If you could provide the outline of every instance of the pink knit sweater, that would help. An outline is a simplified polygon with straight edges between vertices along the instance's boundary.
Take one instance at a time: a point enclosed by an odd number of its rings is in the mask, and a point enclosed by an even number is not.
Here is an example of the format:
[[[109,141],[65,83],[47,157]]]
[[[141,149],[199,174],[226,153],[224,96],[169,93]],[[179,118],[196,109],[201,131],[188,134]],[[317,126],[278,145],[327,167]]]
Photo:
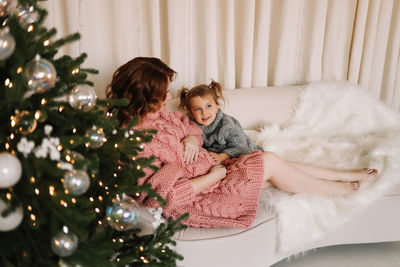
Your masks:
[[[242,228],[249,227],[253,221],[256,214],[264,169],[261,152],[257,151],[231,160],[226,164],[227,174],[225,178],[195,195],[189,179],[208,173],[211,167],[218,164],[209,156],[207,151],[200,147],[197,160],[191,164],[187,164],[183,161],[184,151],[181,141],[188,135],[195,135],[200,141],[200,146],[204,143],[201,138],[201,129],[186,116],[179,112],[162,111],[154,114],[148,115],[140,125],[134,129],[157,129],[158,133],[154,137],[153,141],[147,144],[139,156],[149,156],[153,155],[157,158],[153,165],[159,166],[159,170],[155,172],[148,168],[145,169],[146,176],[138,180],[139,184],[151,183],[154,190],[162,196],[168,203],[163,209],[164,216],[176,218],[187,212],[191,216],[182,223],[195,227],[231,227]],[[158,207],[158,202],[143,195],[138,200],[148,207]]]

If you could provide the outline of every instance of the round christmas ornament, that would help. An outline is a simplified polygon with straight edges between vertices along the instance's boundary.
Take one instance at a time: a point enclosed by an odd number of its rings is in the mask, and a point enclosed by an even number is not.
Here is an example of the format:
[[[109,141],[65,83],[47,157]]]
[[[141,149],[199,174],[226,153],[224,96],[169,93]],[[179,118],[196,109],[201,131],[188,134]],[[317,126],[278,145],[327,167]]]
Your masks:
[[[3,17],[3,16],[12,14],[15,10],[18,4],[18,0],[0,0],[0,16]]]
[[[25,135],[31,133],[36,129],[37,125],[37,120],[35,119],[35,115],[28,111],[21,111],[16,114],[15,119],[16,124],[15,125],[16,130],[20,133]]]
[[[132,229],[138,222],[140,215],[140,208],[137,202],[132,198],[128,196],[125,196],[121,198],[118,195],[113,201],[112,205],[106,208],[106,220],[109,225],[115,229],[121,231]]]
[[[22,166],[18,158],[15,156],[7,152],[1,152],[0,155],[0,188],[8,188],[12,186],[18,182],[20,180],[22,172]]]
[[[8,206],[2,199],[0,199],[0,231],[10,231],[14,229],[19,226],[23,219],[23,211],[21,207],[17,207],[15,210],[4,217],[1,215],[2,213]]]
[[[22,27],[24,27],[34,23],[38,21],[38,17],[39,17],[37,12],[34,8],[33,6],[27,7],[20,6],[17,10],[17,15],[19,23]]]
[[[0,60],[4,60],[8,58],[8,57],[12,55],[15,49],[15,45],[16,45],[14,37],[10,34],[9,29],[8,27],[3,27],[5,28],[0,29]]]
[[[96,104],[97,96],[93,88],[87,85],[83,84],[80,84],[75,86],[71,93],[68,97],[69,104],[75,109],[77,110],[88,111],[92,109],[95,105]]]
[[[63,161],[67,162],[71,164],[76,168],[74,169],[87,169],[87,167],[85,163],[85,159],[83,155],[78,152],[69,150],[70,149],[66,149],[64,152],[63,157]]]
[[[85,194],[88,189],[90,185],[90,180],[88,175],[85,171],[77,170],[73,170],[71,171],[67,171],[63,179],[63,184],[64,188],[68,191],[68,193],[75,196]]]
[[[27,63],[25,67],[24,74],[28,82],[28,87],[36,93],[41,93],[45,92],[54,87],[56,80],[57,73],[52,63],[45,59],[42,59],[38,54],[33,60]]]
[[[105,137],[104,133],[102,128],[98,128],[95,126],[91,127],[93,128],[87,130],[84,137],[89,138],[89,140],[86,144],[87,147],[92,148],[98,148],[102,146],[107,140]]]
[[[61,231],[52,239],[51,243],[51,247],[53,252],[60,257],[66,257],[71,255],[74,253],[78,246],[78,239],[76,235],[72,233],[63,231]]]

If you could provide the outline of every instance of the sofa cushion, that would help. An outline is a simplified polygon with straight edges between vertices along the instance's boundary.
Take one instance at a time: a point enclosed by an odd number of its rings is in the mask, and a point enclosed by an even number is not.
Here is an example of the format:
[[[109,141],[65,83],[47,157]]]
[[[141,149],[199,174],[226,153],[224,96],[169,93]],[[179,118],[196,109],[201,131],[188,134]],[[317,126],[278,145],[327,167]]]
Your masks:
[[[237,235],[243,232],[249,231],[254,228],[268,221],[272,220],[275,216],[272,212],[265,208],[262,203],[260,203],[263,207],[259,207],[257,213],[256,217],[253,223],[250,227],[245,229],[235,228],[198,228],[190,227],[177,233],[174,237],[177,240],[187,241],[200,240],[204,240],[217,238],[230,236]]]

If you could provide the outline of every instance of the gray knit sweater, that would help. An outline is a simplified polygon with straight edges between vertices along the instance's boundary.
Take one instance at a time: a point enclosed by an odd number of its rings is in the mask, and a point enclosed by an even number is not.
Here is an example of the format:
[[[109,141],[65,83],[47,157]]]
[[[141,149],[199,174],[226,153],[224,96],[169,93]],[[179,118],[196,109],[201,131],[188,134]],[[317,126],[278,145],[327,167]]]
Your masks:
[[[225,114],[220,110],[219,110],[214,121],[208,126],[199,125],[203,132],[202,136],[204,141],[203,147],[209,151],[217,153],[225,153],[232,157],[238,157],[244,154],[248,154],[256,150],[261,150],[263,149],[255,145],[252,141],[244,132],[239,122],[234,118],[230,116]]]

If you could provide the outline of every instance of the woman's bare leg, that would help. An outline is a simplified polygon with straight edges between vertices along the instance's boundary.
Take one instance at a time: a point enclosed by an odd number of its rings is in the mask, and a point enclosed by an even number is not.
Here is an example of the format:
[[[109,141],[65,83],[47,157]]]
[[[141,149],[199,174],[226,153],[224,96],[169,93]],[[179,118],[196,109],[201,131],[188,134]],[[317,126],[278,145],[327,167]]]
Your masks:
[[[329,169],[310,165],[291,161],[285,161],[290,165],[300,170],[301,171],[316,177],[323,179],[338,181],[357,181],[355,180],[361,181],[374,178],[377,176],[378,172],[376,169],[368,169],[368,168],[352,171],[342,171]]]
[[[348,194],[358,189],[358,182],[338,182],[321,179],[304,172],[292,166],[286,161],[281,159],[275,154],[271,152],[263,152],[264,162],[264,180],[270,182],[279,189],[285,191],[293,193],[303,193],[336,196]]]

